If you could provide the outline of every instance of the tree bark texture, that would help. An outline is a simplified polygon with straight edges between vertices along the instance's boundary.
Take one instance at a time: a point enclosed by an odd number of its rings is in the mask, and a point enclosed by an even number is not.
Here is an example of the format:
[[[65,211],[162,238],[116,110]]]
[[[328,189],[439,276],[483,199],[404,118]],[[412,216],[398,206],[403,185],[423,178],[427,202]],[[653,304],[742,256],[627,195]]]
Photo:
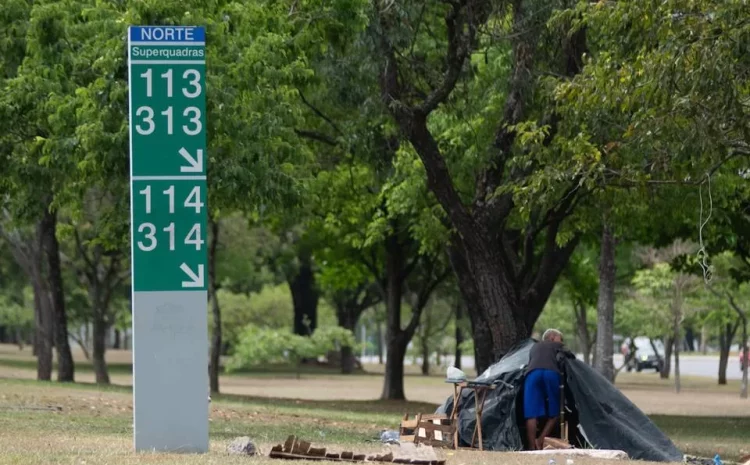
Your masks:
[[[101,315],[95,315],[93,321],[93,340],[92,361],[95,374],[96,384],[110,384],[110,379],[108,373],[108,368],[105,357],[106,349],[106,335],[110,327]]]
[[[588,327],[586,305],[578,299],[573,299],[573,306],[576,324],[576,335],[586,364],[590,365],[591,361],[591,350],[592,342]]]
[[[220,236],[220,224],[218,220],[210,219],[211,240],[209,247],[209,273],[208,290],[213,321],[213,329],[209,365],[209,381],[211,393],[219,393],[220,389],[219,383],[220,363],[223,336],[222,329],[221,309],[218,294],[218,284],[216,266],[219,240]]]
[[[460,300],[456,305],[455,316],[455,338],[456,344],[455,348],[454,365],[456,368],[461,369],[462,367],[462,352],[461,345],[464,341],[462,327],[463,315],[464,311],[463,308],[463,304]]]
[[[378,363],[383,366],[384,362],[384,336],[383,331],[382,324],[379,320],[377,323],[377,335],[378,341],[377,345],[378,353]]]
[[[727,385],[727,373],[729,354],[734,337],[738,328],[739,320],[736,324],[726,323],[720,328],[719,343],[720,348],[718,374],[718,385]]]
[[[56,236],[57,218],[57,212],[46,209],[42,221],[44,225],[44,247],[47,265],[47,280],[50,290],[50,299],[55,323],[54,327],[55,333],[54,339],[58,357],[58,382],[74,382],[75,365],[73,359],[68,337],[67,318],[65,304],[65,299],[58,240]]]
[[[596,352],[597,350],[595,369],[610,382],[614,382],[614,371],[613,356],[614,344],[613,340],[616,273],[615,255],[616,247],[616,240],[610,224],[605,221],[602,231],[599,270],[599,290],[597,306],[597,329]]]
[[[430,372],[430,353],[429,340],[433,330],[433,326],[432,315],[428,312],[424,316],[420,325],[420,329],[422,337],[420,337],[421,353],[422,358],[421,371],[422,375],[428,376]]]
[[[386,282],[384,295],[387,315],[386,338],[386,347],[387,351],[384,384],[381,399],[386,400],[405,400],[405,394],[403,380],[403,364],[407,346],[411,337],[407,338],[401,327],[401,307],[403,292],[403,260],[402,249],[397,235],[391,234],[386,239]]]
[[[11,253],[15,261],[28,277],[33,289],[34,314],[33,351],[37,359],[37,379],[41,381],[51,381],[53,366],[54,331],[54,320],[46,278],[45,265],[44,243],[46,222],[40,220],[35,226],[33,234],[23,234],[19,231],[5,231],[0,224],[0,232],[10,246]]]
[[[294,309],[294,333],[299,335],[308,336],[314,332],[317,326],[317,310],[319,299],[319,292],[316,285],[313,267],[312,258],[308,252],[303,252],[298,255],[299,263],[299,267],[295,276],[289,281],[289,285],[292,296]]]
[[[34,294],[35,343],[37,360],[37,380],[42,381],[51,381],[53,366],[54,330],[52,313],[49,301],[49,294],[43,282],[43,278],[32,279]]]

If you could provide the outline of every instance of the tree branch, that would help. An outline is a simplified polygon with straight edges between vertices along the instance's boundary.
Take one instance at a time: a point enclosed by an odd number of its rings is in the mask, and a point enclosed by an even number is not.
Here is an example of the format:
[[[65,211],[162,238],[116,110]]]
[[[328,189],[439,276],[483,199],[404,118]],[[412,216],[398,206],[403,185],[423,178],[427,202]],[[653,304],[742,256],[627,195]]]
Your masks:
[[[417,111],[424,115],[428,115],[448,98],[458,82],[465,61],[470,51],[470,45],[476,30],[467,20],[468,30],[468,37],[464,37],[463,32],[462,3],[453,1],[451,11],[446,15],[445,19],[448,41],[448,48],[445,60],[447,67],[441,84],[427,96],[425,100],[417,107]]]
[[[403,93],[403,88],[399,78],[398,66],[394,48],[385,34],[391,29],[384,13],[378,10],[379,24],[382,30],[379,36],[379,45],[384,59],[380,75],[381,98],[398,123],[401,130],[410,141],[423,163],[427,174],[427,184],[451,219],[454,226],[460,229],[462,233],[468,233],[471,229],[472,220],[469,213],[461,201],[438,145],[427,128],[425,110],[431,106],[440,103],[433,97],[428,106],[420,109],[411,108],[401,100]]]
[[[330,146],[337,146],[338,144],[334,139],[327,135],[319,132],[313,131],[308,130],[294,129],[294,131],[298,136],[309,139],[324,143]]]
[[[343,136],[344,134],[336,124],[320,110],[309,102],[305,96],[301,89],[298,88],[297,90],[304,104],[310,109],[318,116],[331,126],[338,134]]]
[[[85,249],[83,246],[81,238],[77,228],[73,228],[73,234],[77,250],[84,262],[88,270],[93,270],[93,273],[96,273],[96,268],[92,262]],[[87,272],[83,272],[91,279],[92,275]]]

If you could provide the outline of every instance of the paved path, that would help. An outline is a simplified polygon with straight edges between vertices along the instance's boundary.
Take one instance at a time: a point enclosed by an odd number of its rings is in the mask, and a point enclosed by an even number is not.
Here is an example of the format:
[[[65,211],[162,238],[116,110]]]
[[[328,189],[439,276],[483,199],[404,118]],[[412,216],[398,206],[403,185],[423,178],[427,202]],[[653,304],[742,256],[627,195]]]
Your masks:
[[[700,356],[687,354],[680,356],[680,371],[682,375],[701,376],[718,379],[719,356]],[[741,379],[743,373],[740,369],[739,358],[738,354],[730,354],[727,370],[727,379]],[[618,366],[622,364],[622,355],[615,355],[615,365]],[[674,358],[672,368],[674,371]]]
[[[680,356],[680,369],[682,375],[699,376],[718,379],[719,356],[711,356],[691,355],[687,354]],[[739,363],[739,356],[735,353],[730,355],[727,371],[727,379],[741,379],[742,375]],[[462,366],[469,369],[474,367],[474,359],[470,356],[464,356],[462,359]],[[619,367],[623,361],[623,357],[619,354],[615,354],[614,361],[616,367]],[[366,357],[367,363],[377,363],[377,357]],[[410,357],[406,357],[405,364],[410,365],[415,364]],[[578,354],[577,357],[582,360],[582,355]],[[452,362],[452,357],[449,357],[449,362]]]

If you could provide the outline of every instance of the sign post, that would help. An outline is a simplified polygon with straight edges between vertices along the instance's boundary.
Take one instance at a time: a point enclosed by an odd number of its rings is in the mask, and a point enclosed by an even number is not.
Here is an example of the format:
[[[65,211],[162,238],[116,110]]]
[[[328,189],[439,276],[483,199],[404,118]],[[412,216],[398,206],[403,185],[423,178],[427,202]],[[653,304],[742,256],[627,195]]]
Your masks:
[[[168,26],[130,26],[128,32],[130,163],[130,186],[133,349],[134,439],[135,451],[204,452],[208,451],[208,333],[207,329],[206,166],[205,31],[202,27]]]

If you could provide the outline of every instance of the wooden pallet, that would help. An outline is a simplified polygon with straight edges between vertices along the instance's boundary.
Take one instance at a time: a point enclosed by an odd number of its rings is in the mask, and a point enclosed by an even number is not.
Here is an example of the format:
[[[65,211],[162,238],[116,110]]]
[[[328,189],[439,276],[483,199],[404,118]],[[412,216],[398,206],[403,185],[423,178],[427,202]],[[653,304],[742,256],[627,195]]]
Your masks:
[[[455,448],[456,421],[451,419],[446,414],[417,414],[414,419],[410,419],[407,412],[402,421],[400,427],[400,434],[399,441],[404,442],[411,442],[443,448]]]
[[[344,451],[339,453],[329,452],[324,448],[315,448],[308,442],[299,439],[293,435],[288,437],[283,445],[279,444],[272,448],[269,455],[272,458],[295,460],[331,461],[340,462],[381,462],[418,465],[445,465],[445,460],[429,460],[407,456],[403,457],[394,457],[392,452],[367,456],[367,454],[357,454],[353,452]]]

